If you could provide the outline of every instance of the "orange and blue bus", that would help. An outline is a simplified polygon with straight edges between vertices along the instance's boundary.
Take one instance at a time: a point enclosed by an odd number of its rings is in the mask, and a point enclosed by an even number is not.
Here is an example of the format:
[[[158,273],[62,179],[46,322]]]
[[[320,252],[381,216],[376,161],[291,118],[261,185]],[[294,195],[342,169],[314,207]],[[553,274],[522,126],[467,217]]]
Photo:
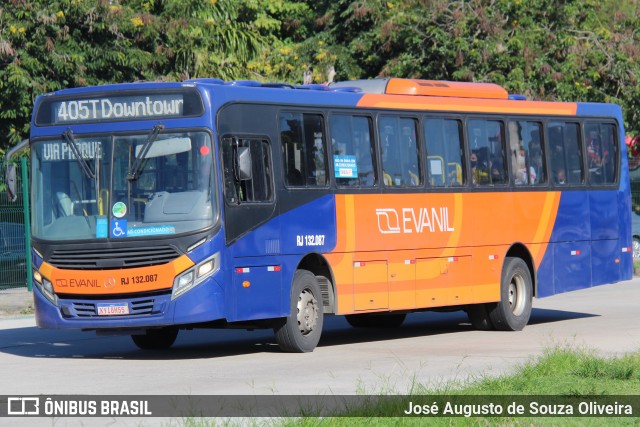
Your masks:
[[[521,330],[530,318],[533,299],[632,278],[630,186],[621,109],[613,104],[530,101],[493,84],[435,81],[392,78],[297,86],[285,84],[199,79],[177,82],[119,84],[61,90],[36,98],[29,139],[10,151],[9,156],[29,146],[32,256],[36,319],[39,327],[88,330],[103,334],[126,334],[142,349],[170,348],[180,330],[199,328],[273,328],[278,345],[285,351],[308,352],[318,346],[325,314],[344,315],[353,327],[399,327],[408,313],[425,310],[465,310],[473,326],[480,329]]]

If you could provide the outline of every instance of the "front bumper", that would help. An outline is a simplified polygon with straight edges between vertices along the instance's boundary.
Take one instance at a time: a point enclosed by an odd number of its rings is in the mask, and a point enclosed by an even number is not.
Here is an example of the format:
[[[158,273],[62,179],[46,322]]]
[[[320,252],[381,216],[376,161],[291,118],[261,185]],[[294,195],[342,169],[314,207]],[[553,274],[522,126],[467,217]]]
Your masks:
[[[49,301],[38,288],[34,286],[34,296],[37,326],[41,328],[58,329],[79,329],[102,330],[137,329],[173,325],[186,325],[224,319],[224,297],[221,286],[212,278],[210,278],[174,300],[171,300],[171,290],[131,294],[125,294],[94,297],[61,295],[57,297],[58,307]],[[129,315],[99,316],[96,308],[99,303],[128,303]]]

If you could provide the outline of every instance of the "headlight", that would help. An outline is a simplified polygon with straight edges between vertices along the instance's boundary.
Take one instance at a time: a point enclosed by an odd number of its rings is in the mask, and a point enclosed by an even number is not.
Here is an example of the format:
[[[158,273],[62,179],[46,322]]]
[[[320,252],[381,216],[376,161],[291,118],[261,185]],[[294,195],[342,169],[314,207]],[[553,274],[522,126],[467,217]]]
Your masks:
[[[204,280],[218,271],[220,267],[220,254],[216,253],[211,257],[205,260],[176,277],[174,281],[172,296],[172,300],[178,297],[193,288]]]
[[[34,282],[38,288],[48,300],[50,300],[53,304],[57,305],[55,296],[52,284],[49,280],[43,277],[39,271],[34,270],[33,276]]]

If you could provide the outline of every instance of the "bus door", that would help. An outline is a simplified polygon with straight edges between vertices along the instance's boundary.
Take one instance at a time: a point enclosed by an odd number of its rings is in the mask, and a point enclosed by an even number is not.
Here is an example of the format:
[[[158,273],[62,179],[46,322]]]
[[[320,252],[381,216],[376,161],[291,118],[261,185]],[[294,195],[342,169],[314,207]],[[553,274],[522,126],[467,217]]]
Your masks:
[[[222,164],[224,173],[225,221],[227,243],[231,241],[229,253],[232,257],[233,290],[231,296],[229,320],[248,320],[272,317],[279,317],[288,311],[288,305],[283,307],[285,299],[282,294],[282,278],[283,270],[279,256],[281,252],[281,229],[279,217],[275,215],[276,210],[271,157],[271,149],[268,139],[256,137],[248,138],[230,136],[222,138]]]
[[[615,124],[593,122],[585,124],[585,137],[587,172],[588,181],[592,189],[589,193],[590,216],[592,248],[591,254],[592,286],[620,280],[620,269],[621,245],[619,241],[619,218],[618,191],[611,189],[598,188],[612,185],[616,183],[619,162],[617,152],[616,133],[617,129]]]
[[[591,245],[590,208],[589,191],[574,190],[570,187],[583,187],[586,182],[586,176],[584,168],[582,142],[579,123],[559,121],[548,123],[548,130],[553,184],[557,191],[561,191],[561,197],[556,218],[556,227],[551,237],[554,265],[553,284],[554,290],[551,294],[560,293],[583,288],[591,284]],[[540,297],[546,293],[540,292]]]

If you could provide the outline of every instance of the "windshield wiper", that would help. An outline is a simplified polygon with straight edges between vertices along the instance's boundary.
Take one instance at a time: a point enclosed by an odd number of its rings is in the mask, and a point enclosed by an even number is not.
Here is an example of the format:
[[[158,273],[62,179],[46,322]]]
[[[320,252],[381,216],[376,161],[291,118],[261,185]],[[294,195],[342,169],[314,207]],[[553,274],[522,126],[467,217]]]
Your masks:
[[[127,175],[127,179],[130,181],[136,181],[141,171],[143,161],[152,143],[156,140],[158,136],[160,131],[165,127],[161,124],[156,124],[151,131],[146,140],[135,159]]]
[[[64,131],[63,136],[65,140],[71,149],[83,171],[86,176],[91,179],[95,179],[95,173],[91,169],[86,159],[81,156],[80,152],[73,136],[73,132],[70,128]]]

